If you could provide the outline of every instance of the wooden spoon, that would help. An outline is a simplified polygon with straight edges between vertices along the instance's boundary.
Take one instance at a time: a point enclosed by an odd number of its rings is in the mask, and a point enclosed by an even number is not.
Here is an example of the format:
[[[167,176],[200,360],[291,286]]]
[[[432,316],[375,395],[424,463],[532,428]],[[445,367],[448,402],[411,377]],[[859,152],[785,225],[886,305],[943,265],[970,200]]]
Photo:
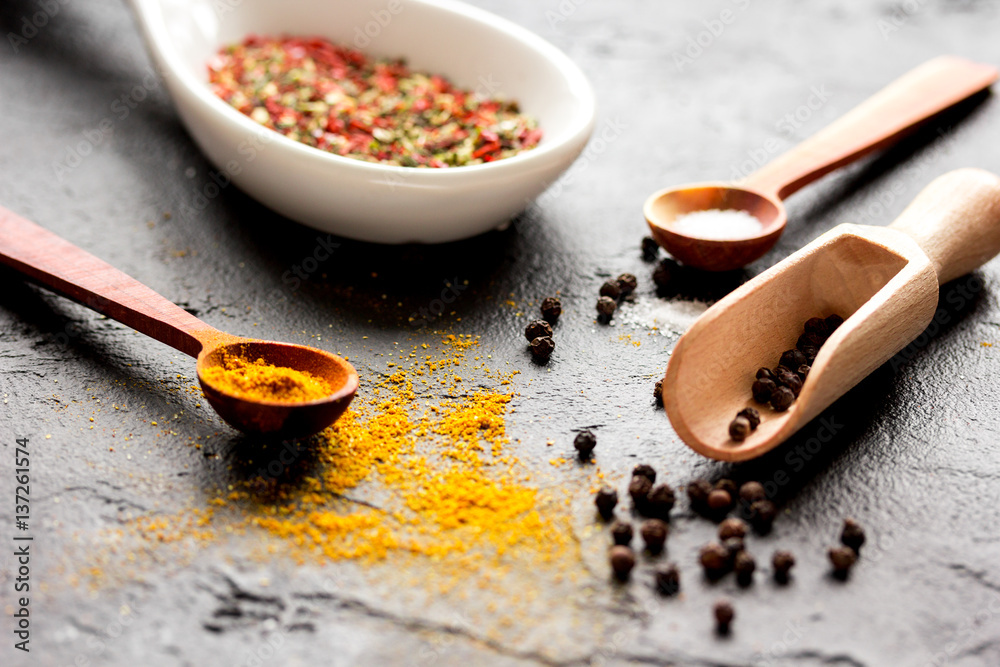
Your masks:
[[[304,437],[318,432],[335,421],[347,408],[359,385],[358,375],[349,363],[336,355],[306,346],[241,338],[215,329],[132,278],[54,234],[5,209],[0,208],[0,261],[55,292],[106,315],[197,359],[198,378],[208,402],[223,419],[235,428],[247,434],[286,438]],[[219,365],[226,353],[308,372],[327,381],[335,390],[331,395],[314,401],[293,403],[275,401],[253,400],[235,395],[207,381],[204,374],[207,369]]]
[[[1000,252],[1000,178],[983,170],[961,169],[940,177],[927,186],[888,228],[841,224],[787,259],[748,282],[707,310],[678,341],[667,368],[663,388],[665,409],[677,434],[695,451],[717,460],[738,461],[757,457],[780,444],[925,330],[937,310],[939,286],[979,267]],[[835,314],[847,319],[820,348],[797,400],[782,414],[754,401],[750,389],[758,367],[774,367],[783,351],[794,348],[806,319]],[[759,409],[762,417],[761,425],[742,442],[730,440],[727,427],[738,411],[749,406]]]
[[[650,196],[644,205],[644,214],[656,241],[679,261],[694,267],[716,271],[737,269],[761,257],[775,244],[785,228],[787,217],[782,200],[816,179],[869,153],[892,144],[935,115],[986,88],[997,79],[997,68],[952,56],[940,56],[912,70],[832,124],[751,175],[742,183],[701,183],[665,189]],[[747,211],[762,223],[762,230],[752,237],[729,240],[712,240],[686,235],[673,227],[674,220],[681,215],[711,209]]]

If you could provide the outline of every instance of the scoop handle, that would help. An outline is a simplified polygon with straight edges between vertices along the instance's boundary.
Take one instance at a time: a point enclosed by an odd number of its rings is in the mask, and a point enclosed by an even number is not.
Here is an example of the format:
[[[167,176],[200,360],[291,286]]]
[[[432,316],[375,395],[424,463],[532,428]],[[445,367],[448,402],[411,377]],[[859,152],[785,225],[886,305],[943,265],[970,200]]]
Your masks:
[[[1000,177],[980,169],[966,168],[949,172],[937,178],[925,187],[889,227],[905,233],[916,241],[931,260],[938,275],[939,283],[944,284],[976,269],[1000,253]]]
[[[744,185],[782,199],[826,174],[871,152],[894,143],[935,115],[986,88],[997,79],[998,72],[995,67],[954,56],[939,56],[913,69],[819,132],[749,176]]]
[[[152,337],[192,357],[196,357],[209,337],[226,336],[136,280],[46,229],[0,206],[0,263],[12,268],[45,287]]]

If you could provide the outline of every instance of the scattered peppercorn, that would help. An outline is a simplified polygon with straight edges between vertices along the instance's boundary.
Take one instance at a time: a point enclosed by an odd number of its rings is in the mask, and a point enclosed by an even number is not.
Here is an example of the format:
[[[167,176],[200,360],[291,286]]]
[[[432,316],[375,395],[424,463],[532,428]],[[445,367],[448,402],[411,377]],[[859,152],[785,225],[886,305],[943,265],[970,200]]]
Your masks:
[[[534,320],[528,324],[525,330],[525,336],[528,341],[531,342],[540,337],[553,337],[553,330],[551,325],[546,320]]]
[[[840,578],[845,578],[857,560],[857,553],[851,548],[847,546],[834,547],[829,549],[828,555],[834,570],[834,574]]]
[[[739,494],[740,499],[749,505],[759,500],[764,500],[766,497],[766,492],[764,487],[761,483],[754,481],[750,481],[745,483],[740,487]]]
[[[733,499],[738,495],[738,487],[733,480],[726,478],[720,478],[715,484],[715,488],[724,490],[728,492]]]
[[[640,475],[633,476],[629,484],[628,491],[632,499],[634,508],[641,513],[645,512],[649,493],[652,489],[653,484],[647,477]]]
[[[782,385],[788,388],[792,391],[793,396],[797,398],[801,392],[803,381],[797,373],[792,372],[782,373],[781,379]]]
[[[743,441],[752,430],[750,421],[746,418],[742,416],[737,416],[730,424],[728,428],[729,435],[732,440],[739,442]]]
[[[618,520],[616,520],[611,528],[611,534],[615,545],[628,546],[631,542],[633,538],[633,528],[630,522]]]
[[[655,483],[657,476],[655,469],[651,466],[647,464],[638,464],[633,468],[632,475],[633,477],[637,475],[647,477],[651,483]]]
[[[753,502],[750,507],[750,522],[756,532],[760,534],[767,534],[771,529],[774,521],[777,515],[777,507],[772,501],[764,499]]]
[[[755,378],[758,379],[767,379],[774,380],[773,372],[767,367],[761,367],[756,371]]]
[[[663,397],[662,393],[663,387],[663,379],[661,378],[656,381],[654,385],[653,395],[655,403],[662,406],[663,404]]]
[[[737,554],[745,549],[745,540],[741,537],[732,536],[725,539],[722,544],[725,549],[731,562],[734,557]]]
[[[706,480],[702,479],[698,479],[689,483],[686,490],[691,506],[696,509],[703,509],[707,507],[708,496],[712,492],[713,488],[711,484]]]
[[[725,540],[731,537],[736,537],[743,538],[747,532],[747,525],[742,519],[736,518],[727,518],[719,524],[718,533],[720,540]]]
[[[796,370],[797,375],[804,381],[805,381],[811,369],[811,366],[807,364],[801,364]]]
[[[669,514],[675,504],[676,500],[675,494],[673,490],[669,485],[664,483],[654,487],[650,492],[646,501],[646,511],[649,516],[664,520],[669,519]]]
[[[707,504],[709,509],[716,511],[728,511],[732,505],[732,497],[729,492],[722,489],[714,489],[707,495]]]
[[[663,290],[669,287],[674,277],[674,272],[672,269],[670,264],[664,261],[659,263],[652,276],[654,282],[658,289]]]
[[[578,453],[580,459],[584,460],[588,460],[596,446],[597,440],[593,432],[588,429],[578,433],[574,440],[574,446]]]
[[[733,565],[734,572],[736,573],[738,583],[744,586],[749,585],[752,581],[752,576],[756,568],[756,564],[754,558],[746,551],[744,550],[737,553],[734,558]]]
[[[792,389],[782,386],[777,388],[771,397],[770,404],[773,409],[778,412],[782,412],[787,410],[791,406],[795,399],[795,395]]]
[[[791,569],[795,564],[795,560],[794,556],[790,551],[779,550],[774,552],[772,559],[772,565],[774,572],[774,579],[780,583],[787,583]]]
[[[606,280],[601,286],[599,292],[600,296],[612,299],[618,299],[621,295],[621,289],[616,280]]]
[[[599,314],[599,317],[609,320],[613,315],[617,307],[614,300],[606,296],[602,296],[597,300],[596,308]]]
[[[655,261],[658,255],[660,247],[654,238],[647,236],[642,238],[641,245],[641,250],[643,259],[648,262]]]
[[[843,544],[849,547],[858,553],[866,538],[863,528],[853,519],[847,517],[844,522],[840,539]]]
[[[810,333],[808,332],[803,334],[797,339],[796,348],[805,354],[805,348],[811,347],[817,349],[821,347],[826,340],[826,336],[815,333]]]
[[[731,603],[727,600],[720,600],[713,606],[713,612],[716,623],[716,629],[719,634],[728,634],[732,622],[735,616],[735,611]]]
[[[657,590],[662,594],[668,596],[672,596],[679,592],[680,588],[680,580],[679,570],[676,564],[672,563],[668,563],[657,568],[654,573]]]
[[[723,545],[716,542],[710,542],[702,547],[699,554],[699,561],[705,572],[706,576],[713,579],[718,578],[725,574],[730,568],[731,564],[731,560],[729,552]]]
[[[640,534],[645,544],[648,551],[652,554],[659,554],[663,549],[669,530],[668,525],[663,521],[655,518],[646,520],[640,528]]]
[[[541,303],[540,308],[543,319],[549,323],[554,325],[558,320],[562,312],[561,301],[558,297],[546,297]]]
[[[751,430],[755,430],[761,422],[761,419],[759,411],[752,407],[746,407],[737,413],[737,417],[744,417],[750,422]]]
[[[620,581],[625,581],[628,579],[636,561],[634,553],[631,548],[626,546],[616,545],[611,548],[609,552],[609,559],[615,577]]]
[[[753,399],[759,403],[766,404],[771,400],[778,387],[775,381],[768,377],[764,377],[755,381],[751,388]]]
[[[806,362],[804,355],[797,349],[792,349],[784,352],[781,356],[779,364],[787,367],[791,369],[797,368]]]
[[[812,365],[815,359],[818,354],[818,347],[813,346],[809,345],[805,345],[800,348],[807,360],[807,364]]]
[[[632,294],[639,284],[635,275],[628,273],[623,273],[617,277],[616,281],[619,288],[621,298],[624,298]]]
[[[606,520],[611,520],[615,508],[618,503],[618,496],[617,491],[609,487],[605,486],[599,490],[595,496],[595,504],[600,515]]]
[[[540,363],[544,363],[548,361],[554,349],[555,345],[554,340],[550,337],[545,336],[536,338],[531,341],[530,348],[534,359]]]

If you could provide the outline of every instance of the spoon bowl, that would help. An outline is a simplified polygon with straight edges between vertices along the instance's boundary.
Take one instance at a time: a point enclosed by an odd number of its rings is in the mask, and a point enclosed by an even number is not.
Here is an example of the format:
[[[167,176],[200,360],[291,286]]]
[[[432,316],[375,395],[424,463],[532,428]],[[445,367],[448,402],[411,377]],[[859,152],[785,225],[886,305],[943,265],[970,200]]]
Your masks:
[[[342,358],[322,350],[306,346],[269,341],[241,339],[207,348],[197,356],[198,378],[206,399],[220,417],[236,429],[246,434],[267,436],[277,434],[284,438],[300,438],[319,432],[340,417],[349,405],[359,385],[359,378],[353,367]],[[212,384],[203,374],[207,369],[221,365],[228,355],[252,360],[261,359],[268,364],[307,372],[316,377],[324,379],[335,389],[333,393],[320,399],[306,402],[269,401],[249,398],[235,394]]]
[[[644,213],[656,241],[681,263],[697,267],[709,267],[713,270],[724,271],[740,268],[766,253],[777,241],[784,229],[787,218],[785,208],[779,199],[751,189],[723,183],[704,183],[665,189],[654,194],[645,202]],[[675,228],[674,223],[679,217],[690,213],[715,209],[744,211],[758,219],[763,227],[760,233],[751,237],[723,240],[694,237]]]
[[[786,216],[782,200],[827,173],[898,141],[934,116],[985,89],[998,77],[997,68],[952,56],[941,56],[921,65],[903,76],[829,126],[736,184],[716,183],[689,185],[663,190],[648,197],[644,207],[645,217],[656,241],[679,261],[694,267],[714,271],[734,270],[761,257],[775,244],[785,228]],[[763,225],[761,232],[753,237],[721,240],[703,238],[681,232],[673,224],[679,215],[712,209],[742,210],[756,217]]]
[[[832,229],[795,254],[741,286],[707,310],[679,340],[672,353],[663,384],[664,407],[676,432],[695,451],[718,460],[739,461],[756,457],[779,445],[923,332],[935,316],[940,285],[972,271],[1000,252],[1000,178],[983,170],[965,169],[943,175],[926,187],[889,228],[844,224]],[[795,403],[782,413],[755,402],[750,389],[757,368],[773,368],[783,351],[794,348],[806,319],[836,314],[846,319],[819,349]],[[740,443],[729,438],[728,423],[746,406],[760,410],[761,425]],[[824,444],[850,415],[835,415],[830,424],[819,424],[817,440]]]
[[[231,182],[261,203],[296,221],[327,232],[359,240],[387,243],[436,243],[464,239],[504,225],[558,178],[581,153],[594,127],[595,102],[592,90],[581,70],[561,51],[526,29],[480,9],[452,0],[261,0],[130,0],[152,57],[191,136],[218,170],[203,194],[209,200]],[[359,49],[371,57],[405,58],[412,69],[445,76],[458,86],[492,97],[516,100],[524,112],[536,118],[544,134],[538,147],[488,164],[436,169],[397,167],[343,157],[302,144],[258,124],[217,97],[209,87],[207,65],[221,47],[243,40],[248,34],[318,36]]]

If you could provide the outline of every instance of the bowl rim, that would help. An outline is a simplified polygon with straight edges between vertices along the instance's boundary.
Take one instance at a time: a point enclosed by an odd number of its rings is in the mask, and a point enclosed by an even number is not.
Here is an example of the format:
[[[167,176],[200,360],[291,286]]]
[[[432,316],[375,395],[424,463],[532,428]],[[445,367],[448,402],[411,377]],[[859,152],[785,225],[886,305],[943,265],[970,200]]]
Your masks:
[[[202,102],[246,130],[248,135],[267,136],[267,143],[275,142],[286,149],[297,153],[302,159],[374,174],[393,174],[406,177],[440,181],[463,178],[462,174],[473,175],[517,169],[528,163],[541,161],[587,138],[593,130],[596,116],[596,96],[590,83],[580,68],[562,51],[534,32],[501,16],[457,0],[406,0],[413,3],[439,8],[461,16],[519,41],[540,57],[552,63],[582,103],[561,139],[550,143],[542,141],[537,147],[510,157],[483,164],[456,167],[423,169],[372,162],[341,156],[306,145],[258,123],[228,104],[214,93],[206,82],[198,80],[186,65],[182,63],[167,31],[163,6],[154,0],[130,0],[149,34],[155,54],[170,64],[160,73],[166,80],[174,79]]]

